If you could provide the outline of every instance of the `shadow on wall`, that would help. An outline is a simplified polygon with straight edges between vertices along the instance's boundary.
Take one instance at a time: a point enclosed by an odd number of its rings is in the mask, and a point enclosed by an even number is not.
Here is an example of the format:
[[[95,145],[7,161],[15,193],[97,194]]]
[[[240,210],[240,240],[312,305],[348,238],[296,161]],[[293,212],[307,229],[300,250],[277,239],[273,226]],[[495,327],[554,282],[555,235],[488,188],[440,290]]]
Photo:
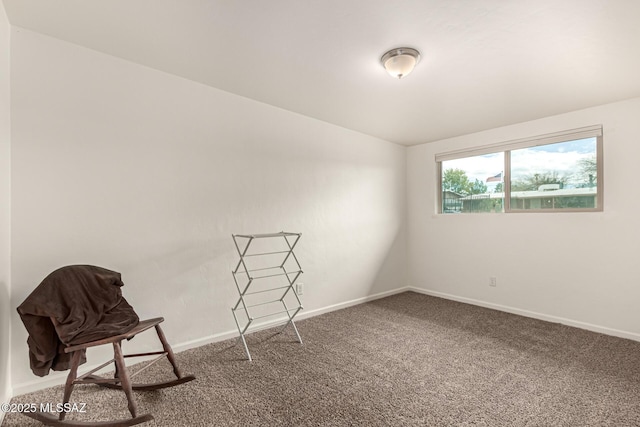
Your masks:
[[[406,236],[403,228],[400,226],[393,235],[386,252],[380,254],[379,268],[373,278],[369,294],[371,295],[400,288],[407,286],[406,263]]]
[[[161,250],[144,259],[138,259],[125,267],[127,275],[127,279],[133,283],[148,283],[153,284],[165,282],[173,278],[180,277],[195,270],[201,271],[215,260],[229,256],[232,250],[231,239],[213,238],[197,242],[192,242],[188,245]],[[202,280],[211,280],[202,272]]]

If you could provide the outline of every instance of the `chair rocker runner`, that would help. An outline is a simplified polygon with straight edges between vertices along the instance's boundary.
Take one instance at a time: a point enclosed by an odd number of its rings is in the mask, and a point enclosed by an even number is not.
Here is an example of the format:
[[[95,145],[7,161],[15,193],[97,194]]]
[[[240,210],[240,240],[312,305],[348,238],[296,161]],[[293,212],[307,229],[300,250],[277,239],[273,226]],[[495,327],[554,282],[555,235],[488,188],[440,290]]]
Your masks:
[[[190,375],[183,375],[177,365],[174,354],[159,324],[165,320],[161,317],[141,321],[131,330],[126,333],[88,343],[64,347],[64,352],[71,355],[71,367],[65,385],[62,408],[69,402],[75,384],[95,384],[99,386],[124,390],[128,403],[128,409],[132,418],[112,421],[91,422],[87,421],[65,420],[66,411],[60,412],[57,417],[50,413],[42,412],[23,413],[49,426],[103,426],[107,427],[124,426],[130,426],[153,420],[153,415],[149,413],[138,415],[137,406],[131,391],[148,391],[171,387],[194,380],[196,376]],[[121,342],[125,340],[131,340],[134,336],[154,327],[164,350],[145,353],[131,354],[123,354]],[[114,351],[114,358],[78,377],[78,368],[86,348],[107,344],[112,344]],[[149,384],[133,383],[132,378],[165,357],[172,366],[176,379]],[[125,365],[125,358],[157,356],[136,371],[130,374]],[[115,373],[114,378],[106,378],[93,374],[113,362],[115,366]]]

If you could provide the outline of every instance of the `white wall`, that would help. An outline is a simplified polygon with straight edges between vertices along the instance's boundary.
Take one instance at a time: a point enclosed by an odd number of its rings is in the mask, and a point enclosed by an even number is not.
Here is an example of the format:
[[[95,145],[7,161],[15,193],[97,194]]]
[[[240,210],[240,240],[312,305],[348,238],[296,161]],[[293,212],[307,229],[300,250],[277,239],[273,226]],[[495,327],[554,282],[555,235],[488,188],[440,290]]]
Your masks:
[[[122,272],[125,283],[124,294],[141,317],[165,316],[165,332],[173,344],[198,342],[236,330],[230,310],[237,296],[230,271],[236,262],[231,234],[288,231],[303,232],[298,254],[303,270],[305,312],[397,289],[405,284],[405,148],[70,44],[15,27],[11,33],[13,181],[12,307],[17,306],[49,272],[63,265],[82,263],[99,265]],[[30,373],[26,356],[26,332],[16,314],[13,324],[12,355],[14,395],[38,387],[44,383]]]
[[[637,225],[640,202],[635,190],[638,180],[640,98],[626,101],[408,148],[407,169],[409,284],[427,292],[639,340],[638,304],[640,300],[639,274],[637,268],[640,245],[640,229]],[[434,154],[570,129],[602,123],[604,136],[604,213],[436,215],[437,195]],[[497,287],[489,287],[489,276],[497,276]]]
[[[9,368],[10,360],[11,309],[10,298],[11,293],[10,254],[10,228],[11,194],[10,181],[11,177],[10,120],[10,92],[9,65],[10,47],[9,43],[10,29],[3,3],[0,1],[0,403],[8,401],[11,396],[11,373]],[[0,411],[0,423],[4,415]]]

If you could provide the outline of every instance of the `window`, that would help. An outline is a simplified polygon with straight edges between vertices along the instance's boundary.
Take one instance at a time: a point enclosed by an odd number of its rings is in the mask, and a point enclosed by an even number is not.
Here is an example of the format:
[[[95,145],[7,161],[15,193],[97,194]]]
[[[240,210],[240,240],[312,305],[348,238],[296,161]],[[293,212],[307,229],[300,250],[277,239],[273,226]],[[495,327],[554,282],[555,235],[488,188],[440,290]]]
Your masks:
[[[551,212],[602,211],[602,126],[593,126],[574,130],[472,149],[436,155],[439,183],[439,213]]]

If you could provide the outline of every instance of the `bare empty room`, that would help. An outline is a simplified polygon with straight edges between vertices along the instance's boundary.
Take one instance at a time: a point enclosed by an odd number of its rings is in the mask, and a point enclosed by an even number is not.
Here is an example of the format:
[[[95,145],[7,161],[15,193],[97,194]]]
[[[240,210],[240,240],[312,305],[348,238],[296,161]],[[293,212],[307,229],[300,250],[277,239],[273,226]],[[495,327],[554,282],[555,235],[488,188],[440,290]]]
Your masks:
[[[635,264],[640,249],[639,200],[632,191],[640,148],[633,131],[640,122],[640,2],[628,0],[515,0],[301,1],[1,0],[0,5],[0,425],[4,427],[50,425],[247,426],[640,426],[640,283]],[[48,350],[40,344],[37,325],[46,325]]]

